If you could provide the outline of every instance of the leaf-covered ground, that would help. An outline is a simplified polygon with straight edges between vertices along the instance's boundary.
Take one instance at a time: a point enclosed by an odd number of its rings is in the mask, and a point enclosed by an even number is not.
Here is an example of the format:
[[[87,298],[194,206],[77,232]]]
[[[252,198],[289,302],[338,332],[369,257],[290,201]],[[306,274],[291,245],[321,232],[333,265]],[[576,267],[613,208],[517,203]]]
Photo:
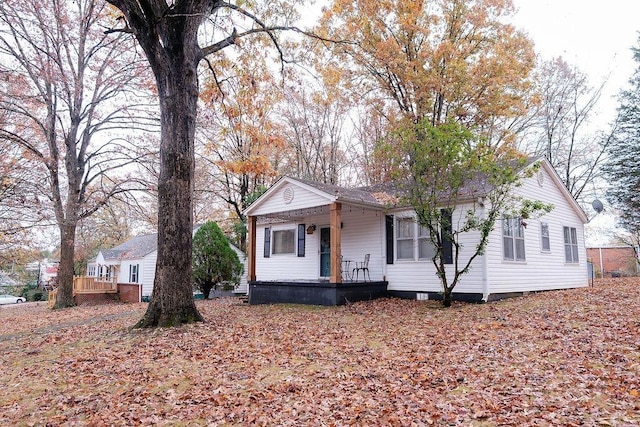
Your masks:
[[[13,307],[0,310],[0,425],[335,425],[424,425],[517,426],[577,425],[623,426],[640,424],[640,279],[616,279],[597,283],[593,288],[544,293],[482,305],[456,304],[450,309],[441,309],[436,302],[386,299],[340,307],[276,306],[249,306],[233,299],[197,302],[207,322],[175,329],[131,331],[127,328],[142,316],[146,304],[117,304],[76,308],[53,312],[43,307]]]

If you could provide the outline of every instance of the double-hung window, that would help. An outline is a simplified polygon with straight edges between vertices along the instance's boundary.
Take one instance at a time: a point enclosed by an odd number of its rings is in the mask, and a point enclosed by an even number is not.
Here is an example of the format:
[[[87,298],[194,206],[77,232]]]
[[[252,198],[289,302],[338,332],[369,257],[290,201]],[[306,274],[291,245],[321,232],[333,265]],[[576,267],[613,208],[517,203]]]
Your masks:
[[[415,220],[410,217],[405,218],[398,218],[396,226],[397,256],[397,260],[414,260],[414,247],[415,225]]]
[[[139,264],[135,264],[134,266],[133,264],[128,267],[130,267],[129,276],[129,282],[132,283],[138,283],[139,275]]]
[[[503,259],[509,261],[526,261],[525,252],[524,229],[521,219],[516,217],[503,217],[502,222],[503,250]]]
[[[565,259],[567,263],[579,263],[578,252],[577,230],[573,227],[563,227],[564,240],[565,248]]]
[[[550,250],[550,242],[549,227],[548,223],[544,222],[540,222],[541,244],[541,250],[544,252],[549,252]]]

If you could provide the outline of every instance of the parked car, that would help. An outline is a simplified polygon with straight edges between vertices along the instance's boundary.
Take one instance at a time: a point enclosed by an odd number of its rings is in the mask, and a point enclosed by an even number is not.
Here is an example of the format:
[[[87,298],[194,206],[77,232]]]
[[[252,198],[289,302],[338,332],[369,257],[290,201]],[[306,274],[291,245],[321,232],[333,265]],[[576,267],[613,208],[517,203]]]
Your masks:
[[[14,296],[6,294],[4,295],[0,295],[0,304],[7,304],[22,303],[26,301],[26,298]]]

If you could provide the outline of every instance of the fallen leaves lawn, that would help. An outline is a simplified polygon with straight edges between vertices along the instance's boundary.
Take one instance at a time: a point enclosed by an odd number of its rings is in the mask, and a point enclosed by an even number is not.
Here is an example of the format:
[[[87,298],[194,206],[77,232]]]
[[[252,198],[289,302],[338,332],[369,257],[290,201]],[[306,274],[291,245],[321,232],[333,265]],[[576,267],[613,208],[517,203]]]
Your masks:
[[[640,425],[640,279],[615,279],[598,282],[592,288],[549,292],[482,305],[456,303],[451,309],[441,309],[437,302],[386,299],[340,307],[315,307],[291,305],[249,306],[233,299],[197,302],[207,322],[173,329],[132,331],[127,328],[143,315],[146,304],[116,304],[75,308],[52,312],[42,306],[0,309],[0,425],[412,425],[463,425],[480,426],[525,425]]]

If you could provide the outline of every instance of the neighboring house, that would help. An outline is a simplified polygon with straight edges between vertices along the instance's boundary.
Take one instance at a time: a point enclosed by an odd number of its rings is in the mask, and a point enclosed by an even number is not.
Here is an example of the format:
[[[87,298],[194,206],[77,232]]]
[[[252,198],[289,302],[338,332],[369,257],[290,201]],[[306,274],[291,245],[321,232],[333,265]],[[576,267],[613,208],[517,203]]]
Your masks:
[[[248,275],[250,303],[291,302],[331,305],[386,295],[420,299],[437,298],[442,289],[430,257],[433,249],[415,221],[414,211],[405,207],[390,207],[389,202],[394,196],[380,187],[371,189],[349,189],[284,176],[244,211],[249,219]],[[553,204],[554,210],[537,219],[504,218],[496,222],[484,255],[475,259],[468,272],[454,290],[454,298],[487,302],[511,294],[588,286],[584,231],[587,216],[566,189],[549,163],[542,159],[540,169],[534,176],[524,179],[522,186],[514,188],[515,195]],[[461,257],[468,256],[478,242],[478,234],[469,232],[464,236]],[[452,214],[452,225],[478,199],[474,196],[467,205],[461,205]],[[369,260],[367,271],[354,270],[367,256]],[[370,274],[366,282],[362,280],[365,272]]]
[[[634,276],[638,275],[639,271],[638,259],[634,248],[629,246],[608,246],[604,247],[587,248],[587,255],[589,259],[594,265],[597,277],[607,277]]]
[[[50,260],[45,258],[39,262],[30,263],[29,268],[33,270],[38,271],[38,285],[44,289],[50,290],[57,285],[57,277],[59,261],[55,260]]]
[[[138,294],[138,302],[151,296],[153,288],[157,255],[157,233],[134,237],[128,241],[111,249],[100,250],[95,259],[90,261],[87,266],[87,275],[91,277],[100,277],[107,281],[113,277],[117,277],[118,286],[120,290],[123,284],[135,286],[135,290]],[[236,293],[247,294],[246,272],[242,278],[240,284],[234,291]],[[241,250],[231,245],[238,255],[246,269],[246,258]],[[126,292],[133,292],[129,288]]]
[[[155,275],[155,266],[157,254],[157,234],[148,234],[135,237],[122,244],[110,249],[101,249],[94,260],[89,261],[87,265],[87,276],[99,278],[104,281],[110,281],[116,276],[118,285],[127,285],[124,292],[135,297],[126,299],[139,301],[151,294]]]
[[[243,273],[241,276],[238,286],[234,289],[234,293],[246,295],[248,293],[247,270],[247,257],[245,253],[239,248],[233,244],[231,244],[232,249],[235,251],[239,259],[243,266]]]

